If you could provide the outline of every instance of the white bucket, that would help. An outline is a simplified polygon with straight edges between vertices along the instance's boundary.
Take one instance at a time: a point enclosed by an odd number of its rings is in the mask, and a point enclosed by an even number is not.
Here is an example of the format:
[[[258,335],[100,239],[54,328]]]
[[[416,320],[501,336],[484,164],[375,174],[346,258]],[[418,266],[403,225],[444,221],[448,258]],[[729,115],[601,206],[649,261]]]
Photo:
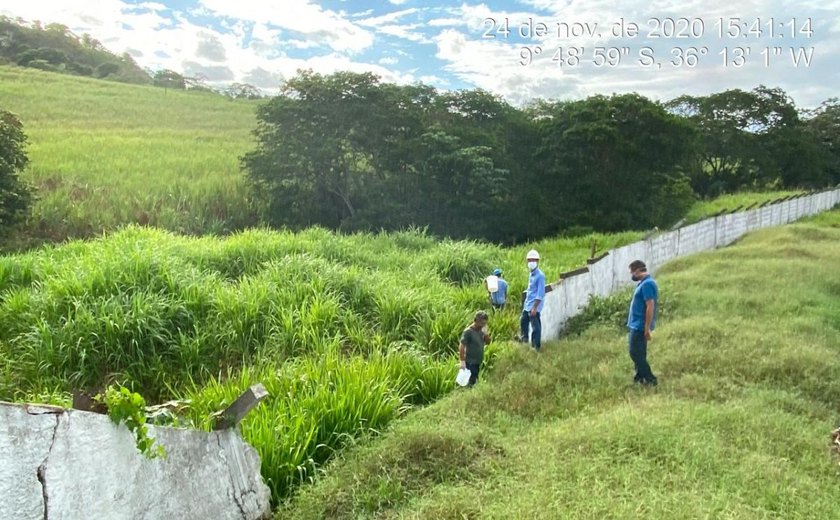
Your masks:
[[[460,386],[466,386],[469,382],[471,375],[471,371],[465,368],[460,369],[456,377],[456,383]]]
[[[490,293],[494,293],[498,291],[498,277],[494,275],[490,275],[486,279],[487,288]]]

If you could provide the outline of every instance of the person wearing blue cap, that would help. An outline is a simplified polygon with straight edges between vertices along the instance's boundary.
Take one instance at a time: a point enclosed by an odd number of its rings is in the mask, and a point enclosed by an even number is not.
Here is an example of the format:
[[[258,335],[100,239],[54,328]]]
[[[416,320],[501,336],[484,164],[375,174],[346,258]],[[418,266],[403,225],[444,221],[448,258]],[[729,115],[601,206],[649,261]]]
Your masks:
[[[508,284],[502,277],[502,271],[500,268],[496,268],[485,280],[485,286],[489,294],[491,306],[496,310],[503,310],[505,306],[508,288]]]

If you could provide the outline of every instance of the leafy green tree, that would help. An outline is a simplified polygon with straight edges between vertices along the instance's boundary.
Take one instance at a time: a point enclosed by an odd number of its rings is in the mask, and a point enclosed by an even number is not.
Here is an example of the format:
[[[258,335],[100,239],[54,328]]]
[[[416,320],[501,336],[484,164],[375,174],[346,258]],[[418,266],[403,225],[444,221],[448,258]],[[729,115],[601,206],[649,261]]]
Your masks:
[[[836,98],[830,98],[822,103],[817,109],[806,112],[804,121],[805,135],[809,143],[819,147],[820,155],[819,160],[824,167],[825,183],[833,185],[840,183],[840,100]]]
[[[26,137],[20,122],[13,114],[0,109],[0,230],[5,230],[23,219],[29,210],[32,200],[32,194],[30,188],[19,177],[19,173],[23,171],[28,163],[28,158],[25,152]]]
[[[358,208],[357,197],[363,197],[366,190],[376,190],[377,176],[372,163],[372,153],[383,134],[377,131],[377,120],[381,120],[383,91],[378,88],[378,78],[372,74],[338,73],[326,77],[310,72],[303,72],[285,84],[280,94],[258,110],[259,125],[257,129],[258,150],[245,156],[244,163],[254,181],[265,187],[270,195],[269,217],[273,223],[298,227],[318,224],[333,228],[339,228],[345,220],[355,218]]]
[[[461,236],[479,236],[498,242],[510,243],[541,236],[539,221],[533,213],[534,202],[540,198],[538,179],[531,179],[540,173],[533,166],[536,144],[535,126],[524,111],[514,108],[498,96],[482,89],[444,93],[437,100],[438,110],[435,122],[442,125],[448,133],[457,137],[462,145],[480,153],[488,161],[492,162],[492,173],[473,170],[475,178],[470,181],[481,190],[477,192],[483,199],[484,205],[470,209],[472,233],[465,233]]]
[[[462,146],[459,138],[440,131],[423,134],[420,157],[415,166],[423,181],[422,198],[412,198],[419,206],[416,210],[421,216],[418,222],[426,223],[431,231],[438,235],[487,237],[492,235],[492,218],[496,205],[502,190],[501,182],[506,172],[496,167],[491,155],[491,149],[486,146]]]
[[[151,77],[131,59],[126,59],[126,55],[118,56],[108,51],[103,45],[88,34],[77,36],[66,25],[52,23],[45,26],[39,22],[29,24],[24,20],[0,16],[0,62],[11,62],[25,66],[58,72],[90,76],[100,66],[112,67],[117,64],[119,72],[106,75],[108,79],[136,83],[151,83]]]
[[[98,66],[95,71],[97,77],[104,78],[116,74],[120,72],[120,66],[116,63],[108,62],[110,63],[104,63]]]
[[[666,111],[662,106],[636,94],[610,96],[594,96],[582,101],[546,103],[534,109],[540,130],[540,169],[545,173],[541,184],[543,195],[543,217],[554,223],[547,233],[556,234],[571,226],[610,230],[635,229],[671,223],[693,203],[693,192],[687,188],[687,180],[682,172],[694,134],[689,124]]]
[[[232,99],[259,99],[263,97],[261,90],[256,86],[246,83],[232,83],[224,92],[226,96]]]
[[[75,63],[68,63],[66,69],[67,70],[76,74],[83,76],[90,76],[94,74],[94,69],[87,65]]]
[[[187,83],[185,78],[183,75],[168,69],[163,69],[156,72],[153,77],[153,84],[160,87],[177,89],[182,90],[186,89]]]
[[[735,89],[700,97],[682,96],[668,103],[669,109],[691,122],[698,131],[697,156],[688,173],[695,189],[701,196],[713,196],[747,187],[780,186],[793,186],[820,176],[818,171],[811,171],[803,175],[803,169],[794,158],[798,155],[811,155],[816,152],[803,137],[804,130],[794,103],[782,89],[760,86],[749,92]]]
[[[280,94],[258,110],[257,149],[243,158],[243,164],[259,193],[265,194],[268,220],[275,225],[301,227],[316,224],[336,229],[397,229],[414,225],[425,226],[438,235],[494,237],[499,234],[493,218],[501,219],[498,203],[506,189],[504,169],[497,166],[497,159],[508,147],[497,150],[493,127],[502,128],[502,122],[486,120],[497,116],[484,108],[503,109],[506,105],[485,94],[441,96],[432,88],[424,85],[404,86],[381,84],[376,75],[345,72],[325,76],[305,71],[285,83]],[[482,110],[468,110],[467,98]],[[486,122],[486,129],[475,128]]]
[[[38,60],[43,61],[55,66],[68,62],[68,56],[64,51],[52,48],[38,48],[25,51],[18,56],[17,63],[22,66],[31,66],[30,63]]]

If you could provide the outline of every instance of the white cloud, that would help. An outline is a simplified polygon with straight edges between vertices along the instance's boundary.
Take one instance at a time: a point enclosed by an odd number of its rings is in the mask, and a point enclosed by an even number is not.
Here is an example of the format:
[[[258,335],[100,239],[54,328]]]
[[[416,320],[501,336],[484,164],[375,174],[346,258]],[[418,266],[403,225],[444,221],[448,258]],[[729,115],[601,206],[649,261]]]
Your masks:
[[[292,47],[296,49],[309,49],[314,48],[322,46],[317,42],[306,40],[301,40],[293,39],[279,42],[280,46],[287,46]]]
[[[434,19],[427,22],[428,26],[438,27],[459,26],[465,24],[464,20],[453,18],[440,18],[438,19]]]
[[[447,29],[435,38],[438,48],[436,56],[447,63],[444,68],[463,81],[483,89],[503,95],[511,102],[518,103],[524,102],[536,95],[545,97],[547,84],[555,85],[566,82],[562,69],[537,65],[525,67],[517,63],[517,46],[500,40],[470,40],[467,35],[452,29]]]
[[[67,25],[75,34],[89,33],[115,53],[130,52],[142,67],[205,71],[214,78],[234,77],[234,81],[258,83],[268,88],[305,67],[326,74],[339,70],[371,71],[390,81],[407,84],[419,79],[438,86],[455,83],[459,87],[479,87],[504,96],[514,102],[524,102],[535,96],[547,98],[579,98],[590,94],[635,91],[661,100],[683,93],[703,94],[730,88],[752,88],[761,83],[784,88],[799,104],[813,106],[835,94],[840,79],[840,0],[626,0],[524,0],[507,2],[504,9],[492,9],[483,3],[470,4],[462,0],[454,7],[408,7],[409,3],[387,14],[388,3],[359,13],[335,12],[316,5],[316,0],[256,0],[199,0],[198,11],[216,17],[213,22],[191,18],[187,12],[167,7],[164,0],[132,4],[125,0],[94,0],[70,3],[65,0],[27,0],[3,3],[0,14]],[[664,54],[673,46],[709,45],[709,65],[695,69],[649,70],[635,64],[613,68],[594,68],[591,63],[576,68],[560,67],[550,57],[559,46],[584,45],[590,52],[593,45],[629,46],[634,54],[646,38],[624,39],[609,37],[609,26],[620,18],[639,23],[647,33],[647,18],[702,16],[707,22],[705,40],[679,41],[664,39],[649,43]],[[717,37],[713,22],[718,16],[797,18],[813,16],[815,34],[812,39],[781,40],[783,47],[815,46],[815,57],[811,67],[798,69],[782,64],[770,68],[754,65],[738,70],[718,66],[716,52],[729,43]],[[553,27],[559,22],[599,22],[602,39],[544,37],[523,39],[514,34],[520,23],[530,18]],[[508,17],[511,36],[482,39],[489,17],[498,23]],[[533,64],[524,67],[518,63],[522,45],[541,45],[545,50]],[[388,70],[398,64],[417,67],[407,73]],[[756,41],[747,42],[756,55],[767,43]],[[351,57],[365,50],[370,63],[356,61]],[[416,23],[431,15],[424,25]],[[430,42],[434,47],[415,45]]]
[[[390,3],[394,5],[402,5],[406,3],[407,3],[408,0],[389,0]]]
[[[251,84],[262,89],[277,90],[284,79],[281,74],[269,71],[259,67],[249,71],[243,76],[243,82]]]
[[[234,2],[227,0],[198,0],[201,5],[217,15],[257,22],[261,22],[297,32],[309,39],[320,41],[328,45],[337,52],[359,52],[371,46],[373,42],[373,35],[333,11],[325,10],[307,0],[285,0],[281,3],[273,0],[238,0]]]
[[[374,13],[374,9],[368,9],[366,10],[358,13],[354,13],[349,16],[352,18],[360,18],[367,17]]]
[[[434,75],[424,75],[417,78],[422,82],[428,85],[440,85],[445,86],[450,85],[448,81],[444,79]]]
[[[392,23],[402,17],[419,12],[419,10],[415,8],[405,9],[406,10],[397,11],[380,16],[362,19],[357,22],[360,25],[370,27],[376,27]]]
[[[289,60],[288,66],[294,65],[294,70],[291,70],[287,75],[292,77],[298,68],[311,68],[321,73],[328,74],[339,71],[364,72],[371,72],[382,77],[384,82],[391,82],[401,84],[409,84],[414,82],[414,77],[410,74],[403,74],[378,65],[353,61],[341,54],[334,53],[329,55],[316,57],[306,60]]]
[[[210,60],[216,62],[224,62],[226,59],[225,47],[216,35],[205,33],[199,33],[199,39],[197,46],[196,55]]]
[[[434,42],[419,32],[414,32],[414,30],[422,26],[422,24],[412,24],[410,25],[389,25],[380,27],[376,30],[380,33],[400,38],[419,43],[432,43]]]
[[[159,3],[151,2],[145,2],[138,4],[138,8],[139,7],[156,11],[165,10],[169,9],[164,5]]]

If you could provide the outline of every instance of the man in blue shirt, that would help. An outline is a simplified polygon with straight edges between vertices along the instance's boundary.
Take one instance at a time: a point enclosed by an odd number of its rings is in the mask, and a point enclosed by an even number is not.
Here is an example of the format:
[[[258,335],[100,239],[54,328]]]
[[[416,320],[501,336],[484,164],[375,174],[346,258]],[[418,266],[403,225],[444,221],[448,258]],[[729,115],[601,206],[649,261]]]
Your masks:
[[[635,371],[634,382],[644,385],[657,386],[657,379],[652,372],[647,360],[647,344],[651,339],[651,333],[654,329],[658,307],[658,287],[656,283],[648,272],[645,263],[640,260],[635,260],[629,266],[631,279],[638,282],[631,301],[627,323],[629,331],[629,354],[635,365]]]
[[[520,341],[527,343],[530,329],[531,346],[539,353],[541,345],[541,323],[540,314],[543,308],[545,297],[545,276],[538,267],[540,258],[539,253],[535,250],[530,250],[526,256],[526,260],[530,273],[528,287],[526,292],[522,315],[520,321],[520,330],[521,332]]]
[[[492,276],[496,277],[496,290],[491,293],[486,279],[485,281],[485,285],[488,289],[491,304],[494,309],[503,310],[505,305],[508,286],[507,282],[502,277],[502,271],[499,267],[493,270]]]

